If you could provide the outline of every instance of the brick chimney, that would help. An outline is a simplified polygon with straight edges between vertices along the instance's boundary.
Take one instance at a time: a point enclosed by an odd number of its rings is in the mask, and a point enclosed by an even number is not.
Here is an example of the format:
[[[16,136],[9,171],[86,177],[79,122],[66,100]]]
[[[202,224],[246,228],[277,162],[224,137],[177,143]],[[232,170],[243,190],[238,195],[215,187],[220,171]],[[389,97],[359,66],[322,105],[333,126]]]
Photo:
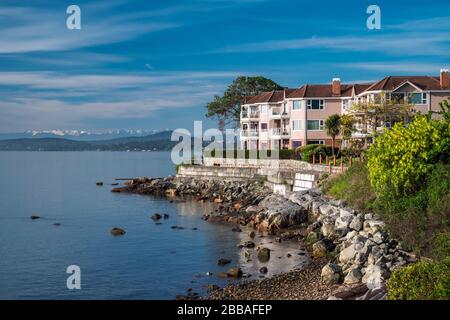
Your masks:
[[[449,70],[447,69],[441,69],[440,72],[440,84],[441,88],[449,88],[450,86],[450,81]]]
[[[341,94],[341,85],[340,78],[333,78],[332,81],[332,95],[335,96],[340,96]]]

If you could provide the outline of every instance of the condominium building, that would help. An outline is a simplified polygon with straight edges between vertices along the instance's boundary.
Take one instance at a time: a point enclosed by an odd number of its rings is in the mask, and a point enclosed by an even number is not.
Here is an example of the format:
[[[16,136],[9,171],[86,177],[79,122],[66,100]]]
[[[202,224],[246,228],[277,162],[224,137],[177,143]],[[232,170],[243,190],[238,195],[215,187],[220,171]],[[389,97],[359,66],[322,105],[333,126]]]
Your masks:
[[[325,120],[332,114],[344,114],[352,112],[352,105],[359,102],[370,101],[376,103],[382,99],[394,99],[400,103],[407,103],[413,106],[412,112],[419,112],[438,111],[440,102],[450,96],[450,79],[448,69],[442,69],[438,77],[426,76],[389,76],[372,83],[342,84],[340,78],[333,78],[331,84],[307,84],[295,89],[287,89],[269,92],[264,92],[256,96],[246,98],[241,108],[240,127],[240,138],[241,148],[250,149],[294,148],[308,144],[331,144],[331,137],[326,134],[325,127]],[[354,136],[363,134],[357,131]],[[337,145],[341,142],[338,136]]]

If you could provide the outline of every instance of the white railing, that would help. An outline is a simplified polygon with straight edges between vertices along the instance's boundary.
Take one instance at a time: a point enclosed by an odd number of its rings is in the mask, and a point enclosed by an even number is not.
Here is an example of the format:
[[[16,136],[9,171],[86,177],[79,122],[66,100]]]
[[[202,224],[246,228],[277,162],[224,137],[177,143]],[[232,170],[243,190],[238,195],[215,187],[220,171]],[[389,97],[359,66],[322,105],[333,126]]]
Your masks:
[[[250,114],[250,118],[259,118],[259,111],[251,111]]]
[[[254,129],[249,129],[251,130],[241,130],[241,136],[244,137],[257,137],[258,135],[258,130]]]
[[[274,136],[280,136],[281,134],[281,128],[272,128],[271,131],[271,135]]]

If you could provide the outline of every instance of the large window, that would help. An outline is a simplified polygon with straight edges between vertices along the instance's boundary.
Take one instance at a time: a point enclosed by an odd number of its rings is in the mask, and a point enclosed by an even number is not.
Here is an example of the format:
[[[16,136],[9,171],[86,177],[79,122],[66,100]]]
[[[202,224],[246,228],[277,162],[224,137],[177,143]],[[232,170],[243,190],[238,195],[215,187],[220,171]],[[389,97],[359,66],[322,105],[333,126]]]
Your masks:
[[[302,145],[301,140],[292,140],[292,148],[294,149],[300,147]]]
[[[425,93],[413,93],[409,95],[409,103],[414,104],[423,104],[421,105],[427,104],[427,94]]]
[[[260,124],[261,128],[262,133],[263,132],[267,131],[267,123],[262,123]]]
[[[301,101],[299,100],[294,100],[293,103],[293,110],[301,110]]]
[[[392,102],[396,103],[403,104],[405,100],[405,93],[391,93],[391,94],[390,98]]]
[[[295,131],[301,130],[301,121],[299,120],[293,120],[292,123],[292,129]]]
[[[320,99],[309,99],[311,100],[307,100],[307,107],[308,109],[317,110],[323,110],[324,108],[324,100]]]
[[[310,130],[323,130],[324,126],[324,121],[322,120],[308,120],[307,123],[307,129]]]

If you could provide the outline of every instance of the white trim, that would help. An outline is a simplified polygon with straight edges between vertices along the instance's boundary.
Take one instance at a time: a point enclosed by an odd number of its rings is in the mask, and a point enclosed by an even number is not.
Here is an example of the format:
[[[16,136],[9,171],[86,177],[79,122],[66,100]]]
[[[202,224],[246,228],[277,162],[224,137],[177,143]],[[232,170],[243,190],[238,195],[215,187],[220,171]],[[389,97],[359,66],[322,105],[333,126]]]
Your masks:
[[[389,91],[394,92],[400,88],[407,84],[409,84],[418,90],[418,91],[422,92],[424,91],[412,83],[408,80],[406,80],[396,87],[393,89]]]

